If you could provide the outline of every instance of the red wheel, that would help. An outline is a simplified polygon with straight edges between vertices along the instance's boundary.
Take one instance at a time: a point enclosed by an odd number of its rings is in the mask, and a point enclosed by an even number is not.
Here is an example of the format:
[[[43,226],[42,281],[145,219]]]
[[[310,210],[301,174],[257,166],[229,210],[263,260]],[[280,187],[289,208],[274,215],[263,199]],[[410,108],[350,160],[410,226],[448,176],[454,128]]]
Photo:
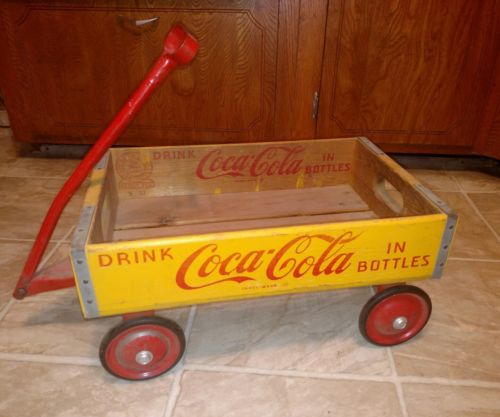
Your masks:
[[[152,316],[128,320],[124,321],[109,332],[102,341],[100,348],[100,359],[103,366],[109,373],[123,379],[132,380],[143,380],[153,378],[164,373],[176,365],[184,353],[185,345],[185,338],[182,330],[178,324],[170,320],[160,317]]]
[[[416,287],[408,285],[400,285],[390,287],[374,295],[366,304],[361,311],[359,319],[359,326],[361,334],[370,342],[382,346],[393,346],[407,341],[415,336],[424,328],[430,317],[432,309],[431,301],[428,295],[422,290]]]

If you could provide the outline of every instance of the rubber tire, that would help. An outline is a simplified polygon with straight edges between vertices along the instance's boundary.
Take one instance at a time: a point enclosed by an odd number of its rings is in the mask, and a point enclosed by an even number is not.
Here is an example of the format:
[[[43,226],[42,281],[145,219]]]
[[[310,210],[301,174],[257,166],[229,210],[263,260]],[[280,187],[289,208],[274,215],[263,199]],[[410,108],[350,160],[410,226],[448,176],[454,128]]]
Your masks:
[[[181,359],[184,353],[186,344],[183,330],[175,321],[165,318],[157,316],[147,316],[123,321],[108,332],[102,340],[99,349],[99,358],[102,365],[105,370],[112,375],[121,379],[133,381],[151,379],[159,376],[165,373],[174,367]],[[144,325],[155,325],[165,327],[174,333],[178,340],[180,345],[179,355],[173,364],[158,374],[150,377],[136,378],[128,378],[113,371],[108,365],[106,358],[106,353],[107,349],[114,339],[124,332],[134,327]]]
[[[359,330],[363,337],[369,342],[378,346],[395,346],[409,341],[423,330],[429,320],[432,313],[432,303],[428,294],[423,290],[417,287],[410,285],[397,285],[389,287],[382,291],[372,296],[364,306],[359,315]],[[379,343],[375,341],[368,335],[366,327],[369,316],[374,307],[387,298],[401,293],[408,293],[417,295],[426,303],[428,310],[428,315],[422,327],[408,338],[400,342],[388,344]]]

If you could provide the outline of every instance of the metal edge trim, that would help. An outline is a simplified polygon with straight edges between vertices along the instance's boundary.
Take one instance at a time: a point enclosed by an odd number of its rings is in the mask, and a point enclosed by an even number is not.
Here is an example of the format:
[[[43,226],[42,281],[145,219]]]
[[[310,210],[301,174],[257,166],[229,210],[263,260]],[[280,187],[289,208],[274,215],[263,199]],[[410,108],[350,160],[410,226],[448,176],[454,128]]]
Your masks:
[[[445,226],[438,253],[435,266],[432,277],[435,278],[441,278],[445,264],[448,257],[450,247],[454,234],[458,220],[458,216],[451,207],[450,207],[430,190],[422,184],[415,184],[415,186],[418,190],[420,192],[435,205],[445,214],[447,215],[447,220]]]
[[[373,152],[377,155],[385,155],[385,152],[383,151],[376,145],[372,142],[366,137],[358,137],[359,141],[365,145],[367,147]]]
[[[109,152],[108,150],[95,166],[94,169],[98,169],[99,170],[105,168],[107,162],[109,157]]]
[[[90,231],[90,227],[95,211],[95,206],[85,206],[82,210],[81,216],[73,237],[71,248],[71,258],[79,291],[81,296],[81,303],[85,318],[95,318],[100,316],[98,306],[85,251],[85,244]]]
[[[425,186],[420,183],[414,184],[414,185],[417,190],[443,213],[447,215],[447,219],[440,245],[432,278],[441,278],[445,264],[448,257],[449,250],[454,234],[458,220],[457,214],[443,201]],[[366,137],[358,137],[359,141],[377,155],[386,155],[383,151]]]
[[[92,205],[87,205],[82,208],[79,221],[76,227],[71,244],[71,259],[75,274],[75,277],[80,295],[82,308],[85,318],[95,318],[100,317],[97,300],[92,282],[86,254],[85,250],[91,229],[91,227],[96,210],[96,206]],[[109,157],[109,153],[107,152],[95,166],[94,169],[100,170],[106,167]]]
[[[450,216],[456,216],[456,214],[451,207],[450,207],[442,200],[437,196],[429,189],[422,184],[418,183],[414,185],[421,193],[444,213]]]
[[[458,219],[455,213],[448,215],[440,246],[438,253],[434,270],[431,278],[439,278],[442,276],[444,267],[446,263],[448,256],[450,247]]]

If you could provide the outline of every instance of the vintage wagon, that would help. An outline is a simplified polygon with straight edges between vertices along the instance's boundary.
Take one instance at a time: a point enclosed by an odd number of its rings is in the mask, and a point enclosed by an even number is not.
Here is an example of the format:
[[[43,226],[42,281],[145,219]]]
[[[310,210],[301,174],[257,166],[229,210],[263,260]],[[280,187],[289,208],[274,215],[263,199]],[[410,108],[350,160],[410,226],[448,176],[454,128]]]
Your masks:
[[[155,310],[202,303],[358,286],[376,286],[377,292],[362,309],[359,319],[360,332],[372,343],[387,346],[405,342],[421,331],[431,315],[431,302],[426,292],[405,282],[441,276],[457,220],[451,209],[367,139],[362,137],[284,142],[171,147],[115,148],[107,151],[133,114],[129,109],[142,105],[144,92],[133,95],[125,109],[102,136],[71,178],[50,210],[15,292],[17,298],[47,290],[76,285],[85,319],[121,314],[125,319],[104,337],[100,350],[101,362],[108,371],[121,378],[137,380],[155,377],[172,368],[182,357],[185,341],[182,329],[175,322],[154,315]],[[34,272],[62,208],[71,195],[94,165],[80,221],[75,231],[71,250],[72,271],[67,263],[38,272]],[[167,38],[167,62],[153,74],[194,58],[196,44],[192,42],[189,54],[182,51],[193,40],[177,27]]]

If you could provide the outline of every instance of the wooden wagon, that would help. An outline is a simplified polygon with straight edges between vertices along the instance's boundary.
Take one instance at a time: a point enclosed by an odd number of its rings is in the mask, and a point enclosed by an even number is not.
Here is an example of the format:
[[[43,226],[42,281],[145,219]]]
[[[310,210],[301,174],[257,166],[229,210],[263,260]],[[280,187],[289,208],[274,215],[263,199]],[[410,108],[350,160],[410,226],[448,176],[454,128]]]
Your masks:
[[[410,339],[424,327],[431,313],[431,300],[421,289],[403,283],[442,275],[457,218],[446,205],[366,138],[350,138],[291,142],[175,147],[113,148],[94,169],[79,225],[75,234],[71,254],[82,309],[86,318],[143,312],[201,303],[369,285],[378,286],[380,290],[366,305],[360,314],[360,330],[369,341],[382,345],[393,345]],[[153,361],[152,348],[130,347],[151,338],[155,343],[178,346],[167,367],[174,365],[182,354],[184,339],[180,328],[172,322],[146,315],[123,323],[102,343],[101,358],[104,366],[114,374],[135,380],[135,371],[124,369],[144,355],[145,366]],[[115,365],[126,356],[122,351],[127,346],[134,352],[126,366]],[[152,367],[147,377],[166,369]],[[142,378],[145,371],[141,365],[136,373]]]
[[[100,349],[100,361],[108,371],[121,378],[136,380],[152,378],[170,370],[182,357],[185,344],[183,331],[175,322],[154,315],[155,310],[209,302],[369,285],[376,286],[377,292],[360,311],[359,326],[364,338],[376,344],[388,346],[407,341],[421,331],[431,315],[431,301],[425,292],[404,282],[441,276],[457,221],[451,209],[400,167],[366,138],[357,138],[226,145],[109,149],[168,73],[195,58],[198,42],[178,25],[166,36],[162,52],[143,81],[127,101],[58,193],[47,213],[14,291],[14,297],[19,299],[38,293],[76,285],[83,313],[87,319],[120,314],[125,319],[104,337]],[[65,206],[93,168],[90,184],[71,248],[71,260],[37,271],[51,236]]]

